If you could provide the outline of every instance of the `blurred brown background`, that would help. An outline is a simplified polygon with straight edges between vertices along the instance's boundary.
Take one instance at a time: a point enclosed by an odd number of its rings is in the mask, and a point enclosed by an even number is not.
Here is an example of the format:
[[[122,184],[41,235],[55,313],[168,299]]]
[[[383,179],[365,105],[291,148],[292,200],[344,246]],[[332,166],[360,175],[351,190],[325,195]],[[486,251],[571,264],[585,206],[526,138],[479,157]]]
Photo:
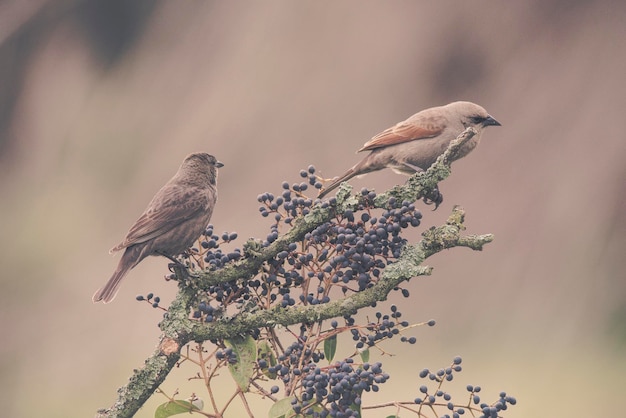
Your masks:
[[[619,1],[425,2],[325,1],[222,2],[212,1],[12,1],[0,2],[0,193],[2,342],[0,346],[1,403],[4,416],[86,417],[115,400],[115,391],[155,348],[160,312],[133,300],[135,295],[152,291],[169,301],[176,287],[161,280],[167,262],[153,257],[134,269],[112,305],[92,305],[90,296],[109,277],[118,260],[108,255],[160,186],[169,179],[187,153],[208,150],[226,164],[219,174],[220,201],[212,219],[217,231],[238,231],[241,240],[265,235],[268,223],[258,215],[256,196],[265,191],[279,191],[281,180],[299,181],[298,171],[312,163],[328,178],[339,174],[359,159],[353,152],[373,135],[421,109],[462,99],[481,103],[504,127],[488,129],[479,148],[454,166],[453,175],[441,185],[446,201],[436,213],[425,207],[422,229],[443,222],[455,203],[467,209],[468,233],[494,233],[497,239],[480,254],[458,248],[430,259],[434,276],[410,281],[411,300],[394,299],[410,322],[437,319],[437,327],[416,330],[417,346],[386,345],[396,356],[381,359],[392,377],[374,400],[413,399],[418,392],[417,370],[444,366],[459,353],[466,369],[448,389],[463,394],[466,383],[481,384],[488,399],[504,389],[519,399],[507,417],[613,416],[626,387],[626,180],[624,119],[626,115],[626,3]],[[366,185],[381,190],[405,180],[392,172],[380,172],[352,182],[357,189]],[[166,390],[203,393],[179,372],[166,382]],[[149,417],[164,398],[155,395],[138,416]]]

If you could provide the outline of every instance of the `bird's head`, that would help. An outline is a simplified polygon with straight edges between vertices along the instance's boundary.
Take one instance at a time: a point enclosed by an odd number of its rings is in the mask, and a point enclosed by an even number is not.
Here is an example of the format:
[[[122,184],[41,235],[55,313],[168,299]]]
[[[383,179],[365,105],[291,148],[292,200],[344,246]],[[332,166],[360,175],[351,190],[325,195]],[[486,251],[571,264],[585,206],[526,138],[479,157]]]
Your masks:
[[[471,102],[461,101],[448,104],[447,107],[458,116],[465,128],[469,127],[482,128],[489,126],[501,126],[501,124],[488,113],[483,107]]]

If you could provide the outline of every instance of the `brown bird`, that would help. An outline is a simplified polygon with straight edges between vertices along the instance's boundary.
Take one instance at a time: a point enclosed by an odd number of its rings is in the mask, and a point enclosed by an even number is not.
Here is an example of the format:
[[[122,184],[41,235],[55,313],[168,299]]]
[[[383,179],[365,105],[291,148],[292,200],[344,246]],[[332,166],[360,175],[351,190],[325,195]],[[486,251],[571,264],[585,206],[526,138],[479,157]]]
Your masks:
[[[366,157],[320,192],[318,197],[322,198],[342,183],[354,177],[385,168],[390,168],[397,173],[410,175],[414,173],[427,170],[447,148],[451,141],[457,137],[462,131],[471,126],[479,132],[461,148],[457,159],[463,157],[473,150],[479,143],[483,128],[490,126],[500,126],[501,124],[488,114],[484,108],[471,102],[459,101],[443,106],[430,108],[419,112],[375,136],[361,147],[358,152],[371,151]]]
[[[155,195],[144,212],[130,229],[124,240],[118,245],[111,249],[110,253],[125,249],[117,268],[107,283],[92,296],[93,303],[101,301],[105,303],[111,302],[115,297],[120,284],[127,272],[149,255],[161,255],[172,258],[188,249],[208,226],[217,198],[216,184],[218,168],[224,165],[213,156],[205,153],[194,153],[186,157],[177,172]]]

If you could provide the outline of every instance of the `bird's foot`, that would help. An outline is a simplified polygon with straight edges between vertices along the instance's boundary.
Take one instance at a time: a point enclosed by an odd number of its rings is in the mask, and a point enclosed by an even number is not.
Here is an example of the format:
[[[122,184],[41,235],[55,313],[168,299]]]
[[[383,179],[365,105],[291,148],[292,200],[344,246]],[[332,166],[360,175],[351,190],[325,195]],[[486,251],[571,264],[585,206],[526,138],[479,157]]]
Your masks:
[[[423,197],[423,202],[428,205],[430,205],[434,204],[435,206],[433,210],[433,211],[437,209],[439,205],[443,202],[443,194],[439,191],[438,187],[435,187],[428,195]]]
[[[189,271],[186,266],[178,261],[167,264],[170,272],[174,273],[174,277],[172,277],[173,279],[180,280],[184,280],[188,278],[190,274]]]
[[[176,276],[171,278],[181,279],[185,279],[191,276],[187,265],[182,262],[177,258],[166,253],[158,252],[158,254],[163,256],[167,258],[173,262],[168,264],[168,270],[173,273]]]

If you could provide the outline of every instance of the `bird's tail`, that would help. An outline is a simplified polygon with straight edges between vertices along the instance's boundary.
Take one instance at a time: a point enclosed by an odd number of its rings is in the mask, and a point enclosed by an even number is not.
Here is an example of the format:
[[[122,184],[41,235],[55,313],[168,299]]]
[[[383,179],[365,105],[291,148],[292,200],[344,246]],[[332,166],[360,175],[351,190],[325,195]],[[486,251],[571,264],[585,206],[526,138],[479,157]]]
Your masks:
[[[351,179],[351,178],[356,177],[375,171],[379,170],[385,167],[387,161],[379,159],[379,152],[374,151],[361,160],[341,176],[332,182],[329,186],[325,188],[318,194],[318,198],[321,199],[331,191],[338,187],[341,183]]]
[[[355,170],[356,166],[350,169],[344,174],[340,177],[335,180],[318,194],[318,198],[320,199],[324,198],[327,194],[336,188],[342,183],[350,179],[359,173]]]
[[[142,255],[142,249],[143,249],[141,245],[134,245],[126,249],[115,271],[112,276],[103,287],[96,291],[92,298],[93,304],[101,301],[106,304],[110,302],[115,298],[121,282],[128,272],[131,269],[139,263],[146,255]]]

